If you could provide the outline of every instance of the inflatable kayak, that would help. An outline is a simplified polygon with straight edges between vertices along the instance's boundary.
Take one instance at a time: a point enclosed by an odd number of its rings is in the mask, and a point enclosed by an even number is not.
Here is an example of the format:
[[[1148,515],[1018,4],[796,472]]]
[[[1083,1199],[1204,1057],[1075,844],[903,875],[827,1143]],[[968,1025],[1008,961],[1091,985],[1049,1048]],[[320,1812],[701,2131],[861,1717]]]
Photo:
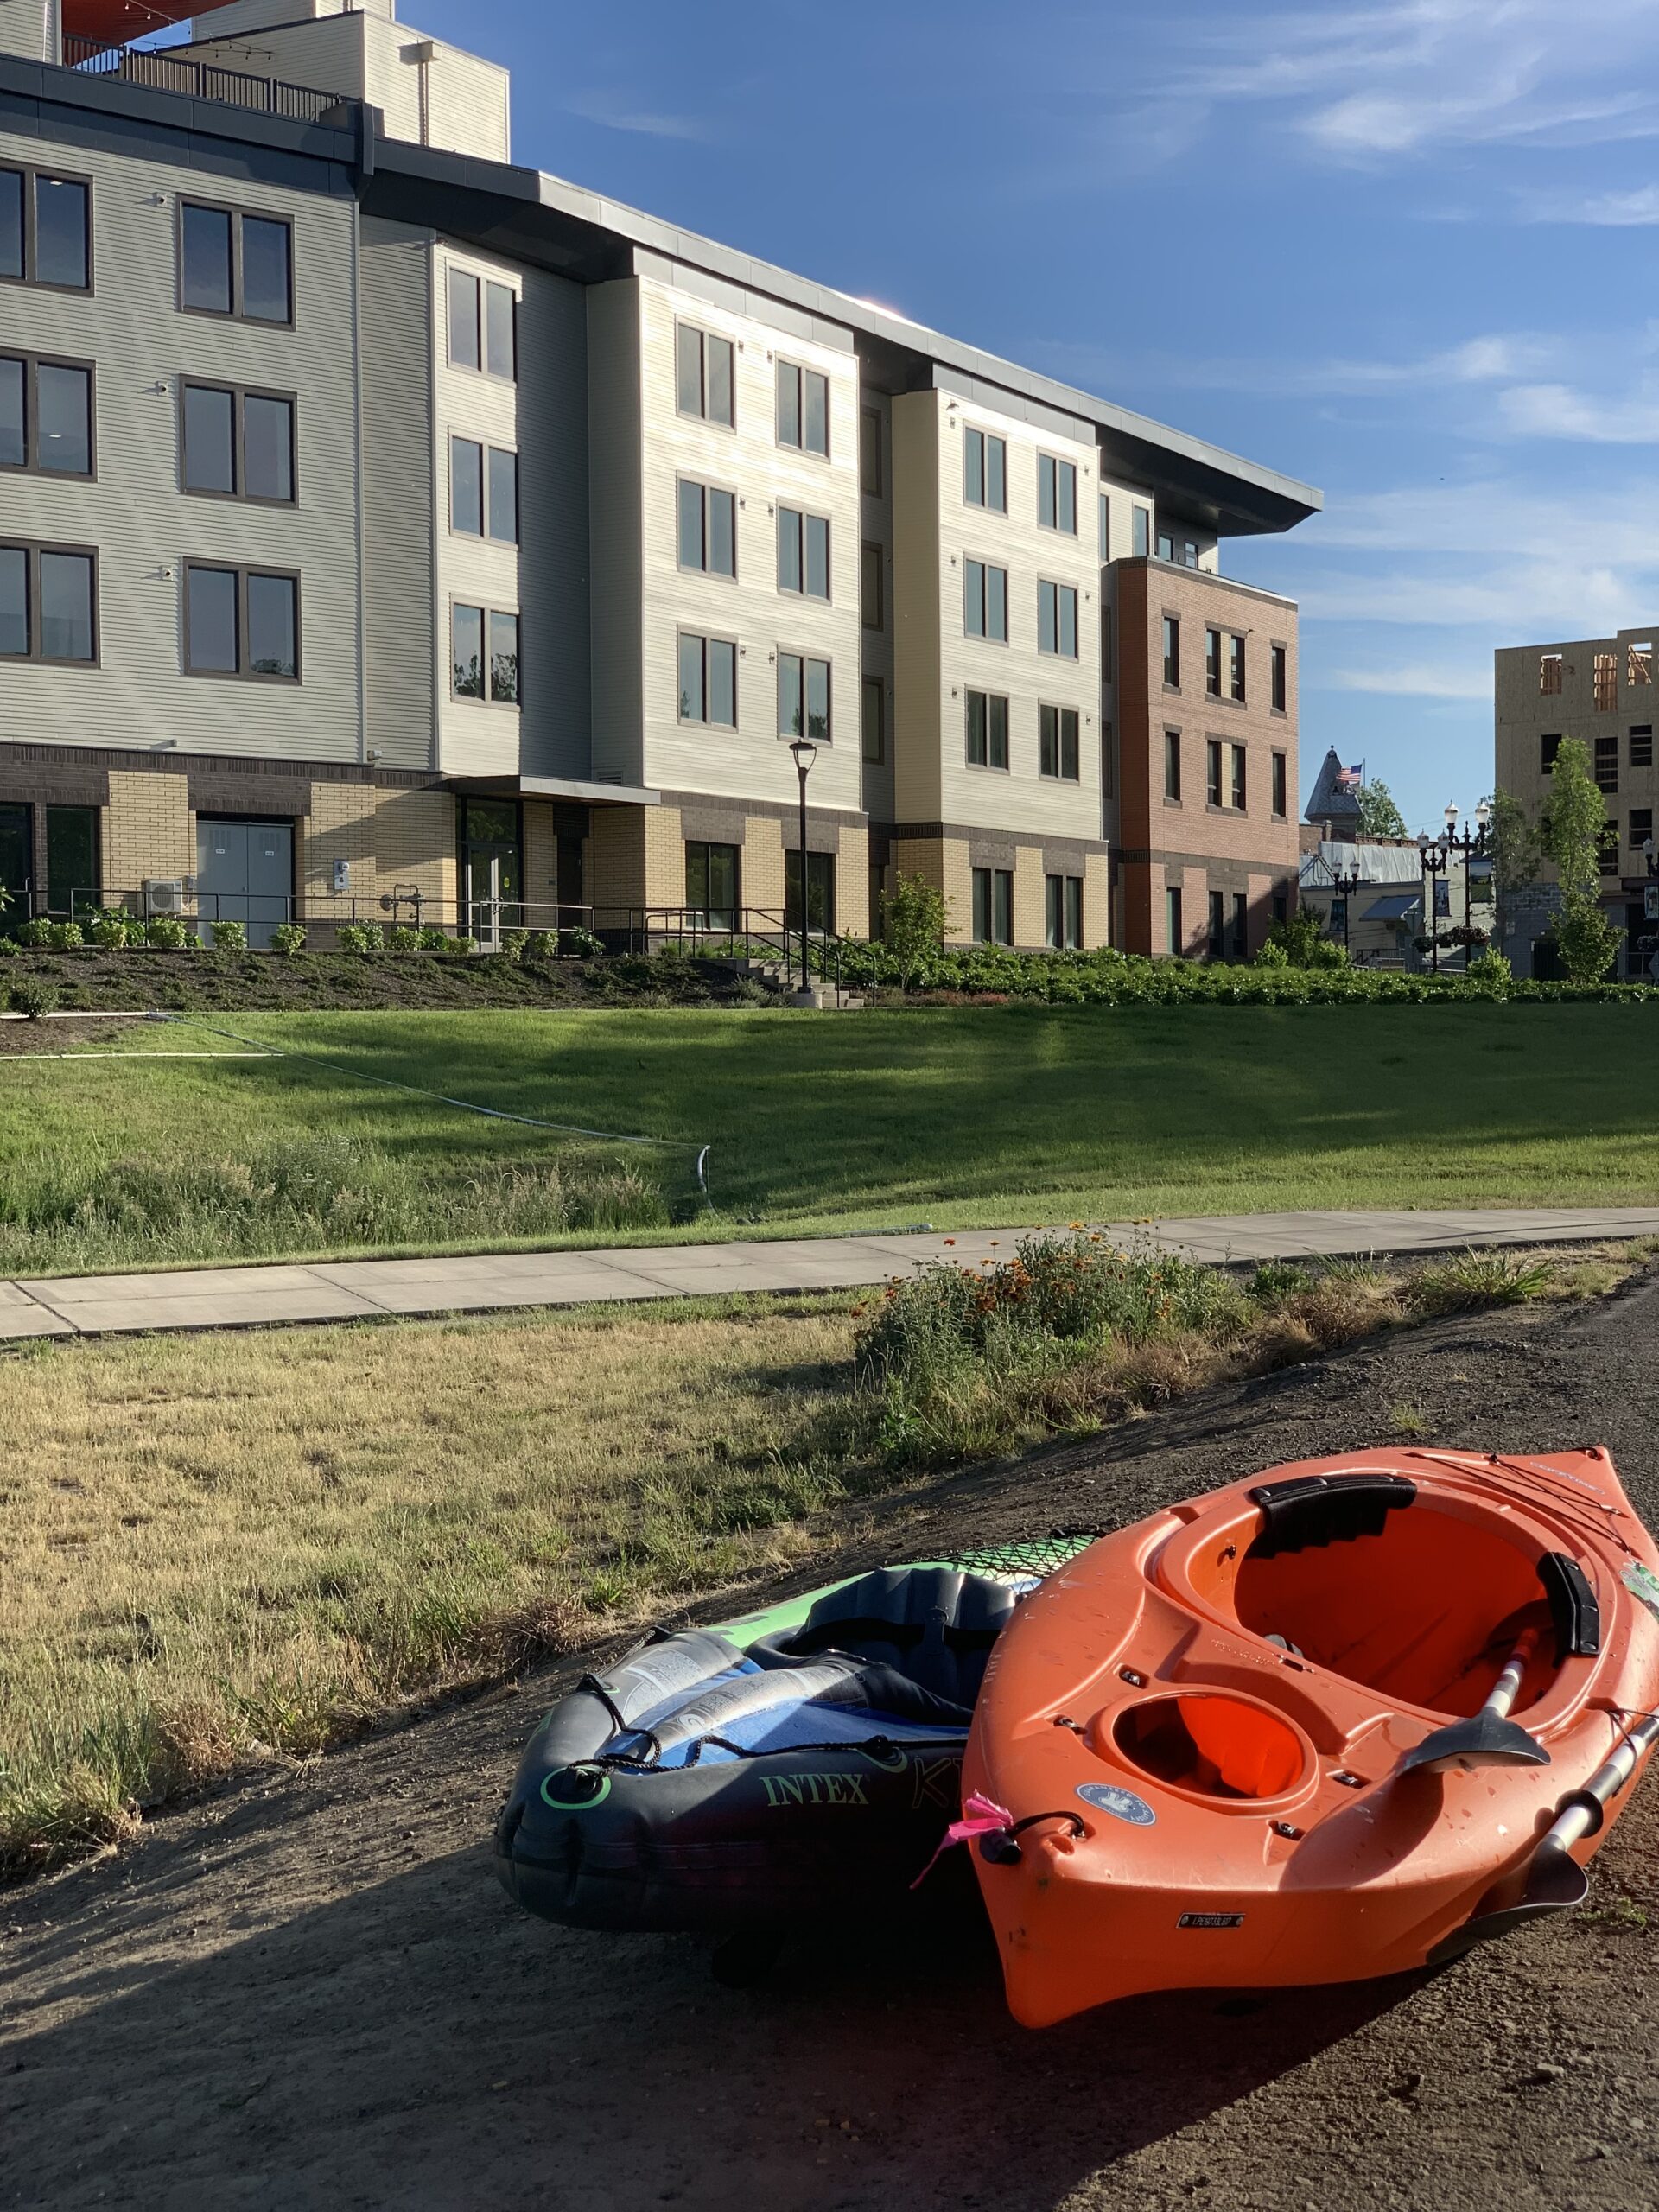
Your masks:
[[[1584,1870],[1659,1735],[1659,1555],[1601,1449],[1527,1458],[1378,1451],[1284,1466],[1163,1513],[1094,1544],[1031,1595],[991,1655],[964,1766],[976,1871],[999,1944],[1011,2010],[1033,2027],[1135,1993],[1179,1987],[1324,1983],[1416,1968],[1584,1898]]]
[[[1082,1548],[1082,1537],[989,1554],[979,1570],[939,1564],[882,1568],[724,1626],[653,1636],[606,1674],[588,1676],[543,1719],[528,1746],[495,1834],[497,1870],[510,1892],[531,1913],[565,1924],[607,1929],[705,1929],[726,1935],[901,1902],[959,1808],[961,1764],[975,1700],[993,1644],[1044,1569]]]

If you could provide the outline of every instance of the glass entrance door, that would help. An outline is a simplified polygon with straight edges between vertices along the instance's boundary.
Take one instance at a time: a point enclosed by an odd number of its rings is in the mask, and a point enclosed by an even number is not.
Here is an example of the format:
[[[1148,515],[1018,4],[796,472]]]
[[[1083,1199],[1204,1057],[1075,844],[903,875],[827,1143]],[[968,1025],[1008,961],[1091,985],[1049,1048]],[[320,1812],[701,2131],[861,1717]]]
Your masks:
[[[501,929],[524,927],[524,877],[521,808],[518,801],[462,798],[458,807],[459,866],[463,932],[474,936],[483,947],[497,948]]]

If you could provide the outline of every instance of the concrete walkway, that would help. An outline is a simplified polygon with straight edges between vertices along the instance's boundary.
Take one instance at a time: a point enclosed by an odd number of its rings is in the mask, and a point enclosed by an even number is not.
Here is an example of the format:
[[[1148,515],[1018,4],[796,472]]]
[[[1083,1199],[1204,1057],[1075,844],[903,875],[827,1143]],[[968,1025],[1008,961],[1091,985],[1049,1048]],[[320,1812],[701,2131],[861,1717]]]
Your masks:
[[[938,1257],[969,1263],[1008,1255],[1025,1229],[997,1230],[886,1234],[780,1241],[213,1268],[134,1274],[0,1281],[0,1338],[192,1330],[649,1300],[743,1291],[785,1292],[874,1285]],[[1114,1242],[1141,1242],[1209,1262],[1443,1251],[1471,1246],[1557,1244],[1659,1235],[1659,1208],[1389,1212],[1287,1212],[1164,1219],[1152,1224],[1103,1224]]]

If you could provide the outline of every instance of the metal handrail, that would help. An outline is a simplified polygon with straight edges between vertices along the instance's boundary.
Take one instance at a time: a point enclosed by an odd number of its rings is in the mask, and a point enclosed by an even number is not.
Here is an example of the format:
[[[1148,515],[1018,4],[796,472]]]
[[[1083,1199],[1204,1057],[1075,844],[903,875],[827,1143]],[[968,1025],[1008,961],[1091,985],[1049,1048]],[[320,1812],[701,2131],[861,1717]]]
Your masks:
[[[581,931],[596,939],[606,953],[645,955],[674,946],[697,958],[760,962],[782,969],[785,980],[801,936],[798,919],[787,912],[747,907],[713,911],[688,907],[606,906],[575,902],[500,899],[448,901],[429,896],[416,886],[395,884],[390,893],[219,893],[198,889],[188,876],[176,887],[158,879],[130,889],[77,887],[54,905],[47,890],[26,883],[0,911],[0,937],[26,920],[85,920],[99,913],[120,910],[146,921],[171,917],[199,928],[221,919],[240,919],[262,928],[297,920],[309,931],[330,931],[344,927],[437,927],[447,935],[473,937],[485,950],[494,950],[507,930],[549,935]],[[815,974],[841,990],[849,950],[860,942],[832,931],[808,929],[809,965]]]
[[[82,74],[114,76],[126,82],[238,106],[307,124],[318,122],[325,113],[345,104],[348,96],[205,62],[185,60],[165,50],[149,50],[116,46],[66,32],[61,41],[65,65]]]

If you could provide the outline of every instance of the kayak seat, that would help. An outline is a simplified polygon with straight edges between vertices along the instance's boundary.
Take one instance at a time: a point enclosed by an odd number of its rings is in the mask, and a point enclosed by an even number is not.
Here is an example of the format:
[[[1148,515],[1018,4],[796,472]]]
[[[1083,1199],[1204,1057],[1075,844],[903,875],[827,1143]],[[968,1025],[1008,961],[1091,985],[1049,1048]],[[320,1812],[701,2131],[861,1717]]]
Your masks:
[[[1264,1522],[1240,1559],[1214,1561],[1206,1595],[1231,1611],[1244,1630],[1394,1700],[1452,1718],[1471,1718],[1479,1710],[1522,1627],[1543,1629],[1516,1701],[1517,1714],[1544,1694],[1563,1658],[1596,1633],[1593,1592],[1559,1566],[1498,1526],[1453,1514],[1402,1479],[1337,1478],[1262,1486],[1250,1494]]]
[[[748,1657],[762,1668],[798,1666],[802,1661],[834,1652],[889,1669],[931,1695],[971,1711],[978,1693],[990,1651],[1027,1586],[943,1566],[936,1568],[883,1569],[855,1580],[816,1602],[803,1625],[760,1640],[748,1648]]]

